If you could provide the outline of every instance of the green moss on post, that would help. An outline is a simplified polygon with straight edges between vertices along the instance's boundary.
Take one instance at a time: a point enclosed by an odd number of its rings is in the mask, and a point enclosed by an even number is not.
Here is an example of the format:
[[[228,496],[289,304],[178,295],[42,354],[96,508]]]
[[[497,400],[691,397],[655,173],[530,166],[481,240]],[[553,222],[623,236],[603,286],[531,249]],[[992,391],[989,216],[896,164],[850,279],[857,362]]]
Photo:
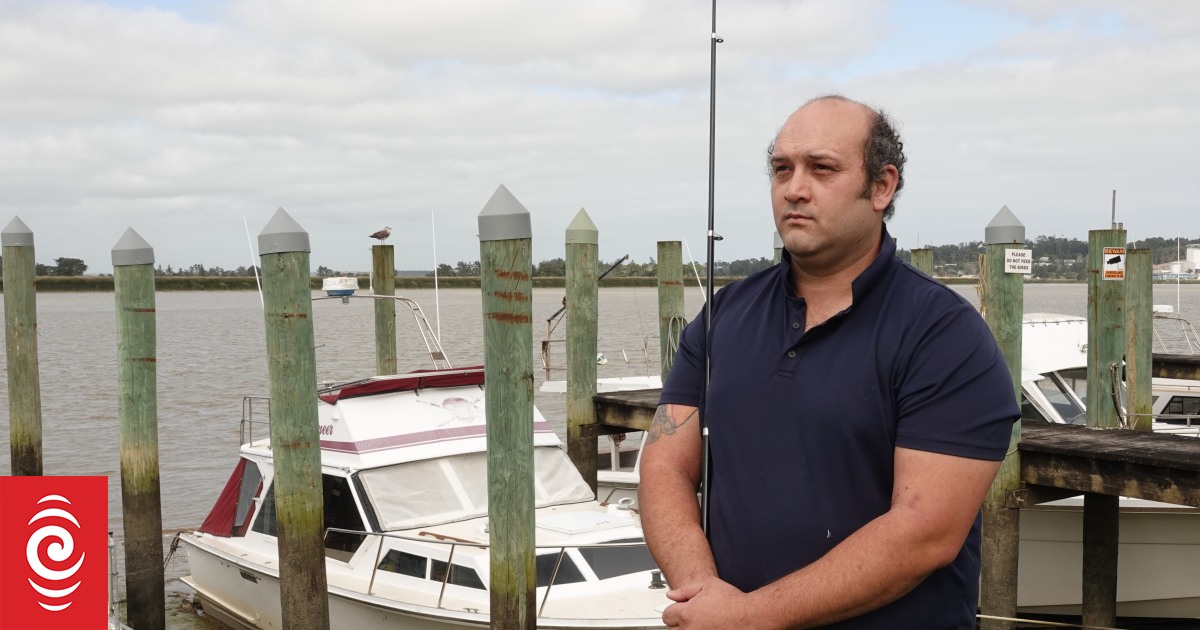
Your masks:
[[[12,476],[42,476],[42,427],[38,362],[34,245],[32,232],[17,216],[0,234],[3,256],[5,331],[9,404],[10,460]]]
[[[1008,452],[986,497],[983,509],[983,531],[980,606],[983,613],[991,616],[1013,618],[1016,612],[1019,547],[1019,510],[1008,499],[1020,486],[1020,461],[1017,446],[1020,439],[1020,421],[1013,423]],[[1006,250],[1025,248],[1025,228],[1005,205],[985,229],[986,250],[981,275],[981,304],[986,322],[1004,356],[1009,369],[1014,398],[1019,404],[1021,393],[1021,384],[1023,297],[1023,274],[1006,271]],[[981,619],[981,627],[985,630],[1012,629],[1013,622]],[[926,274],[932,269],[932,250],[913,250],[915,267],[921,261],[918,252],[928,252]]]
[[[657,245],[657,264],[661,379],[665,382],[674,360],[683,328],[684,316],[683,309],[684,303],[681,241],[659,241]]]
[[[330,627],[323,538],[324,514],[318,428],[315,357],[310,287],[309,235],[280,207],[258,238],[262,266],[270,398],[271,444],[275,470],[274,484],[278,541],[282,627],[326,630]]]
[[[1152,347],[1153,325],[1152,285],[1153,267],[1152,251],[1147,249],[1133,249],[1128,252],[1126,307],[1126,378],[1128,386],[1127,418],[1129,426],[1135,430],[1148,432],[1152,431]]]
[[[390,245],[374,245],[372,249],[372,285],[375,296],[388,296],[374,301],[376,360],[378,375],[393,375],[397,373],[395,301],[391,298],[395,296],[394,248]]]
[[[487,422],[491,628],[505,630],[533,630],[536,626],[535,604],[533,438],[532,289],[531,229],[529,211],[501,184],[478,216],[485,353],[485,402]]]
[[[585,436],[585,428],[595,425],[595,407],[593,401],[597,387],[598,285],[597,277],[598,249],[598,231],[585,210],[581,209],[566,230],[566,295],[567,414],[568,455],[595,494],[597,486],[597,444],[593,433]]]
[[[120,460],[125,551],[125,563],[128,624],[140,630],[162,630],[165,626],[165,602],[159,458],[157,423],[156,312],[153,249],[130,227],[112,250],[118,336],[118,402],[120,421]]]

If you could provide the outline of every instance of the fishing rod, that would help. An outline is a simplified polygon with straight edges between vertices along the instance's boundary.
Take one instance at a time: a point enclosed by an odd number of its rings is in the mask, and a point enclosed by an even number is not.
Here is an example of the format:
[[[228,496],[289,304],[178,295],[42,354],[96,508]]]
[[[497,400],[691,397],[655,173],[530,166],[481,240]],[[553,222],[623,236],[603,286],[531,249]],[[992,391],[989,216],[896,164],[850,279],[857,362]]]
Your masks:
[[[707,534],[709,530],[708,522],[709,512],[709,469],[710,465],[709,430],[705,412],[711,376],[712,307],[714,290],[713,280],[715,259],[715,242],[722,238],[714,232],[715,182],[715,120],[716,98],[716,58],[717,44],[724,42],[716,33],[716,0],[712,0],[712,10],[710,52],[710,102],[709,133],[708,211],[706,273],[704,318],[705,332],[705,373],[700,404],[701,411],[699,419],[702,442],[701,485],[701,522],[703,531]]]

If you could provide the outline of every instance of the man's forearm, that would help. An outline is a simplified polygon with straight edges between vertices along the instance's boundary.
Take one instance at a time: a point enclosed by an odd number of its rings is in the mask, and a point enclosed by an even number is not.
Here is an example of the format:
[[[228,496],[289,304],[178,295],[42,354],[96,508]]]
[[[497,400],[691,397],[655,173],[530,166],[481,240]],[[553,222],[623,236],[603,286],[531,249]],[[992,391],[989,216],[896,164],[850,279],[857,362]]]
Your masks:
[[[686,478],[665,473],[654,473],[643,468],[643,476],[639,490],[639,502],[644,534],[656,561],[672,587],[716,575],[716,566],[706,537],[702,529],[699,508],[694,488]]]

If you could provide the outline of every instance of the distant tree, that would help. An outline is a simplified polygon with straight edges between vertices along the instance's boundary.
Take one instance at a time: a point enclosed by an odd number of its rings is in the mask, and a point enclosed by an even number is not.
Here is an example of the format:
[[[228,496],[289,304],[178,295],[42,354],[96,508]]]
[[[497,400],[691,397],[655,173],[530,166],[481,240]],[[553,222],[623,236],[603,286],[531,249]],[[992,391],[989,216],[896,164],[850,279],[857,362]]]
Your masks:
[[[324,278],[336,275],[334,271],[329,268],[325,266],[319,266],[316,271],[316,276]]]
[[[444,263],[440,263],[437,267],[437,276],[452,276],[456,275],[454,269],[448,264]]]
[[[480,275],[480,263],[477,261],[472,262],[458,261],[455,270],[456,275],[471,277]]]
[[[81,259],[73,258],[55,258],[56,267],[52,268],[50,275],[63,276],[81,276],[86,272],[87,266]]]
[[[553,258],[555,259],[546,260],[539,262],[535,267],[533,275],[545,277],[566,277],[566,263],[564,259],[560,258]]]

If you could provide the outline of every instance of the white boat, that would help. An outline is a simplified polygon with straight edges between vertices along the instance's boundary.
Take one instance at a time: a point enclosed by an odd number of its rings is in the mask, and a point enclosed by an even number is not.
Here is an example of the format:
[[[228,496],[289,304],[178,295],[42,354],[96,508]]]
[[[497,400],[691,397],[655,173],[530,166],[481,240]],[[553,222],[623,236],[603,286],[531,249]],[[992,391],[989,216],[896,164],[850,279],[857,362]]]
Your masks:
[[[1185,506],[1121,497],[1119,524],[1120,532],[1117,616],[1125,617],[1200,618],[1200,510]],[[1022,509],[1020,520],[1020,561],[1018,577],[1018,608],[1021,613],[1080,615],[1082,596],[1082,497],[1074,497]],[[1023,317],[1023,385],[1022,412],[1024,421],[1086,424],[1087,319],[1081,317],[1031,312]],[[1155,378],[1154,382],[1153,431],[1200,438],[1200,382]],[[598,496],[608,501],[636,501],[640,452],[634,464],[598,470]]]
[[[487,628],[489,623],[488,489],[483,369],[444,369],[358,381],[320,389],[318,405],[325,518],[325,551],[331,627],[356,629],[435,628]],[[533,429],[536,512],[537,623],[540,628],[581,628],[623,630],[662,627],[661,610],[667,604],[666,587],[644,543],[638,514],[627,504],[600,505],[566,455],[560,441],[536,409]],[[273,465],[266,398],[245,399],[240,456],[235,470],[203,527],[180,537],[188,551],[191,575],[183,580],[197,592],[205,611],[233,629],[281,629],[278,546],[274,518]]]

